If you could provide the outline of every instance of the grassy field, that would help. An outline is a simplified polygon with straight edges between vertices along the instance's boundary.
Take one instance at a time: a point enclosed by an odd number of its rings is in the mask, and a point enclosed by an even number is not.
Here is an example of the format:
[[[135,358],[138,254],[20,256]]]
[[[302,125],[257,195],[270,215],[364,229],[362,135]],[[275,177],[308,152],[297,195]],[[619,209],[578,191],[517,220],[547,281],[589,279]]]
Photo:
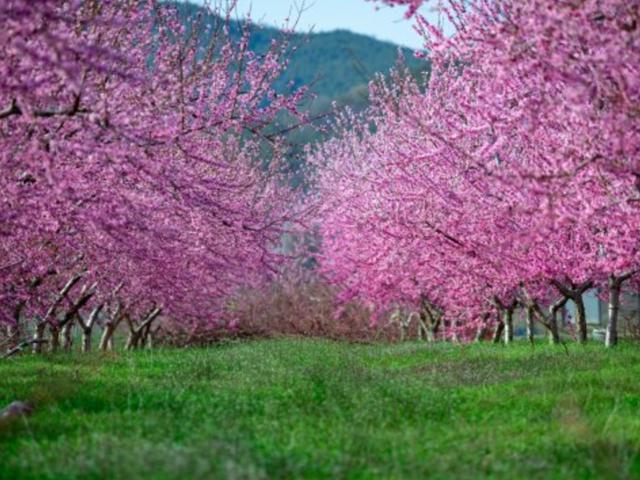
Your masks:
[[[150,351],[127,353],[18,358],[0,363],[0,406],[16,399],[30,399],[38,406],[33,416],[0,425],[0,479],[47,478],[197,479],[205,478],[640,478],[640,345],[623,345],[613,353],[598,345],[560,347],[517,345],[430,346],[415,343],[395,345],[353,345],[314,340],[285,339],[265,341],[230,343],[207,349]]]

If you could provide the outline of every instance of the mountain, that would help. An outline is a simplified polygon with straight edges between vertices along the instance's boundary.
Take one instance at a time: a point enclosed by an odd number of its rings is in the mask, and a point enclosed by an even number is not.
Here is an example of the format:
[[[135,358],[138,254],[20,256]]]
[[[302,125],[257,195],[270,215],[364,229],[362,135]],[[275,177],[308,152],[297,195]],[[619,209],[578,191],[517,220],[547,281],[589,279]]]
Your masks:
[[[401,52],[409,67],[417,68],[424,63],[415,59],[410,51],[389,43],[380,41],[373,38],[343,30],[336,31],[311,34],[305,37],[299,35],[292,42],[300,41],[299,48],[291,57],[289,66],[282,80],[294,82],[295,86],[308,85],[317,96],[318,103],[337,101],[341,103],[360,105],[367,96],[367,84],[378,72],[387,73],[396,63]],[[261,48],[258,43],[261,38],[256,35],[256,47]],[[263,26],[257,31],[262,33]]]
[[[424,61],[416,59],[409,49],[401,48],[394,44],[363,35],[344,30],[337,30],[330,32],[292,34],[288,41],[298,49],[291,55],[289,66],[278,83],[279,88],[284,91],[290,83],[296,88],[306,84],[317,97],[311,108],[314,112],[321,112],[329,109],[333,101],[359,109],[366,105],[367,89],[368,82],[378,73],[387,73],[396,63],[401,52],[408,68],[417,73],[429,67]],[[274,39],[282,38],[283,33],[274,27],[253,24],[249,47],[259,53],[266,51]],[[191,3],[176,3],[186,22],[202,11],[202,7]],[[232,21],[230,27],[233,36],[239,37],[241,29],[241,22]],[[211,17],[212,24],[220,20]]]
[[[404,64],[416,78],[423,76],[431,68],[427,62],[415,58],[411,50],[367,36],[344,30],[330,32],[312,33],[294,33],[287,36],[290,45],[295,48],[289,58],[289,65],[275,85],[281,94],[306,85],[314,97],[303,106],[316,121],[311,125],[301,128],[291,128],[295,124],[286,114],[280,119],[278,128],[292,129],[286,136],[290,145],[288,158],[292,184],[297,185],[304,180],[303,166],[305,146],[325,139],[331,130],[315,128],[329,122],[332,115],[334,102],[340,107],[348,107],[355,111],[362,111],[368,104],[368,84],[379,73],[386,74],[395,66],[401,54]],[[259,54],[267,51],[274,40],[282,39],[284,34],[276,28],[264,25],[252,24],[249,48]],[[207,15],[206,23],[220,26],[223,21],[218,17],[210,15],[200,6],[190,3],[172,1],[167,2],[178,9],[185,25],[189,25],[191,19],[202,13]],[[240,38],[244,23],[233,19],[228,27],[233,38]],[[208,44],[207,38],[202,38],[203,44]]]

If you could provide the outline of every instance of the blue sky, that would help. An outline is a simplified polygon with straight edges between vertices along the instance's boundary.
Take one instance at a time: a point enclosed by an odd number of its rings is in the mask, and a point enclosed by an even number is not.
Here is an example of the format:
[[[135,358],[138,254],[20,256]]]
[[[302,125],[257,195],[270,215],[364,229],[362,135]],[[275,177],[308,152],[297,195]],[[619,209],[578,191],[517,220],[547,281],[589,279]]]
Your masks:
[[[306,8],[298,27],[300,31],[308,31],[313,27],[314,32],[329,31],[337,29],[345,29],[372,36],[379,39],[391,41],[397,44],[414,48],[418,48],[422,46],[420,38],[412,27],[412,22],[403,18],[404,11],[399,8],[392,8],[383,6],[376,9],[378,4],[363,0],[305,0]],[[302,0],[238,0],[239,12],[247,12],[251,7],[252,17],[254,21],[277,26],[281,26],[284,19],[288,17],[291,10],[301,4]],[[423,11],[427,16],[431,12]]]

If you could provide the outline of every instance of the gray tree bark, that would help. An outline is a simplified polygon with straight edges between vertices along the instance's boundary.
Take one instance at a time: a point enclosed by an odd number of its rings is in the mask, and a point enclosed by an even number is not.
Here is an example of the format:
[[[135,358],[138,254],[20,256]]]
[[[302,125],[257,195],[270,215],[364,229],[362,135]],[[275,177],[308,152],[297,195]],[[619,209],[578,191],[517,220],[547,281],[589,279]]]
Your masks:
[[[609,319],[606,331],[605,340],[605,347],[610,348],[616,346],[618,342],[618,322],[620,306],[621,289],[624,282],[631,278],[634,272],[627,272],[617,277],[613,274],[608,278],[609,296]]]
[[[143,319],[141,323],[136,326],[130,318],[128,319],[128,323],[130,331],[125,347],[126,350],[132,350],[141,346],[141,342],[144,333],[147,328],[150,328],[152,322],[161,314],[162,310],[160,307],[153,307],[150,311]]]
[[[49,329],[50,333],[50,342],[49,351],[53,353],[57,352],[60,347],[60,328],[56,325],[52,324]]]
[[[99,344],[99,349],[103,351],[113,350],[113,340],[112,338],[116,328],[116,325],[109,323],[107,323],[104,328]]]
[[[501,341],[505,326],[504,322],[500,319],[497,323],[494,332],[492,341],[497,344]]]
[[[513,317],[514,313],[517,303],[514,302],[506,308],[505,308],[503,313],[504,317],[504,343],[509,344],[513,342],[514,338],[514,334]]]
[[[67,322],[64,326],[62,330],[63,344],[63,350],[66,352],[71,352],[73,345],[73,320]]]
[[[534,336],[534,312],[532,307],[527,307],[526,312],[526,330],[527,338],[532,345],[535,341]]]
[[[91,340],[93,328],[102,309],[104,305],[100,304],[94,308],[90,314],[86,322],[85,322],[79,312],[78,316],[78,320],[80,324],[82,331],[82,347],[81,345],[82,352],[87,352],[91,350]]]
[[[593,287],[593,282],[589,281],[577,285],[570,281],[568,286],[555,280],[551,282],[560,292],[563,295],[574,302],[576,306],[576,319],[578,330],[578,341],[581,343],[586,343],[588,338],[587,324],[586,319],[586,313],[583,298],[584,293]]]
[[[568,300],[568,296],[563,296],[550,305],[547,313],[541,308],[539,303],[528,294],[523,285],[522,287],[523,304],[527,307],[527,315],[532,314],[531,321],[531,326],[533,326],[534,317],[537,316],[541,324],[547,328],[549,332],[549,341],[553,344],[558,344],[561,342],[557,319],[557,312],[565,305]]]
[[[33,338],[33,353],[38,354],[42,352],[44,343],[44,335],[45,331],[46,323],[38,322],[36,325]]]
[[[78,273],[69,279],[60,291],[51,305],[45,314],[43,318],[39,319],[36,324],[33,340],[33,353],[41,353],[43,348],[44,341],[44,334],[46,327],[49,323],[49,319],[55,316],[57,309],[62,301],[76,284],[81,280],[83,273]]]

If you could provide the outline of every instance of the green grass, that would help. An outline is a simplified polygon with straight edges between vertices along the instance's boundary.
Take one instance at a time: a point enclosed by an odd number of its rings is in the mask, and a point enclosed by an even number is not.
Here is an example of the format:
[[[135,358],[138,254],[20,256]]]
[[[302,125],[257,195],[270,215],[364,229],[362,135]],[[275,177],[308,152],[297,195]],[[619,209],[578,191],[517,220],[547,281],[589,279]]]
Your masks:
[[[601,345],[569,346],[568,356],[563,348],[480,345],[467,346],[410,344],[392,345],[353,345],[316,340],[284,339],[265,341],[230,343],[207,349],[146,351],[129,354],[26,357],[0,362],[0,406],[16,399],[30,399],[38,406],[33,416],[0,425],[0,479],[45,478],[67,479],[82,478],[162,479],[237,478],[640,478],[640,346],[629,344],[608,352]]]

